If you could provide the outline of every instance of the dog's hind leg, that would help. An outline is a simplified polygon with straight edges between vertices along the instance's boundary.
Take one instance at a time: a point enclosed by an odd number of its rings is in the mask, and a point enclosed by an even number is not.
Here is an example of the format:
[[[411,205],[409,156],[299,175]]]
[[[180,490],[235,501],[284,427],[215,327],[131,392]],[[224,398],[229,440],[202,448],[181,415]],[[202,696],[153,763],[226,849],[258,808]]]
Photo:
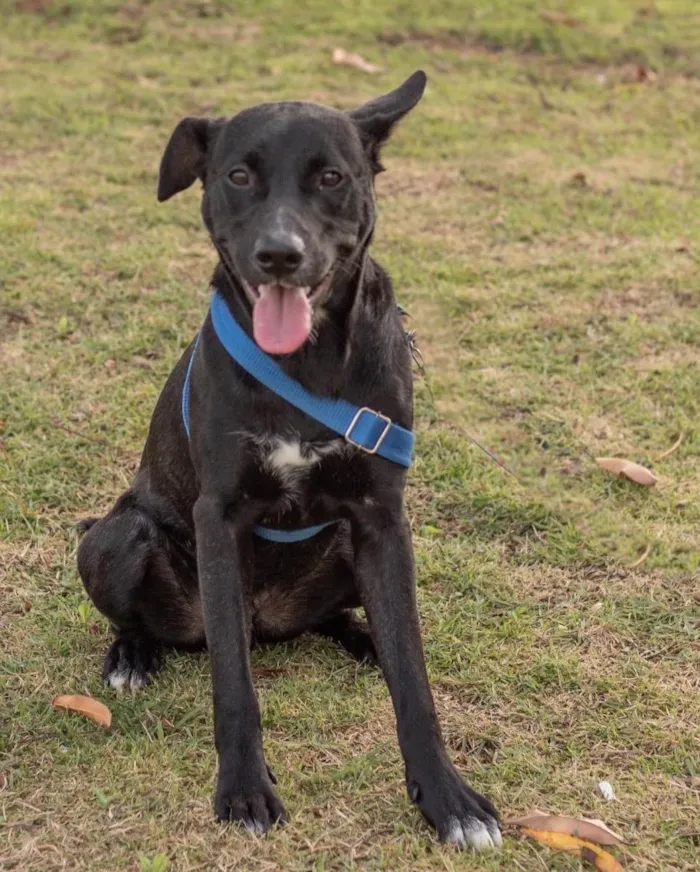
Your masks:
[[[194,557],[188,558],[187,549],[177,545],[146,509],[138,505],[133,494],[127,492],[106,517],[92,524],[84,535],[78,550],[78,568],[87,592],[95,605],[110,621],[116,636],[106,655],[103,668],[103,679],[117,691],[127,687],[135,690],[147,683],[160,666],[164,646],[193,647],[203,642],[204,632],[196,584]]]
[[[336,616],[327,620],[315,628],[315,632],[338,643],[358,661],[374,666],[378,665],[377,655],[367,622],[360,617],[354,609],[346,609]]]

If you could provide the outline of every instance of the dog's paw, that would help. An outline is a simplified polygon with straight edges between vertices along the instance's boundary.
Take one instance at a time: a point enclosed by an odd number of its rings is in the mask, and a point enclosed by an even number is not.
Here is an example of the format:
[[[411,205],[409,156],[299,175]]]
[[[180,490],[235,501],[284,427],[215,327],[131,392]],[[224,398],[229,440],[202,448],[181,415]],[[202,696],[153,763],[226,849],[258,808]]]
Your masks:
[[[467,785],[449,762],[427,776],[408,780],[407,784],[409,795],[417,804],[428,821],[436,830],[441,841],[460,847],[471,847],[477,851],[498,848],[503,844],[498,821],[498,813],[489,801]]]
[[[357,629],[344,643],[345,649],[360,663],[372,667],[379,668],[379,663],[375,647],[368,629]]]
[[[219,778],[214,804],[214,810],[217,818],[223,822],[235,822],[245,827],[249,832],[260,835],[266,832],[277,823],[284,824],[289,821],[285,808],[275,793],[270,782],[264,778],[250,784],[231,778]]]
[[[372,667],[379,667],[377,653],[369,629],[367,622],[359,617],[354,610],[348,610],[318,627],[318,632],[332,639],[338,643],[359,662]]]
[[[127,689],[138,691],[149,682],[151,677],[160,668],[160,647],[147,638],[123,635],[116,638],[110,647],[105,658],[102,674],[103,680],[117,692]]]

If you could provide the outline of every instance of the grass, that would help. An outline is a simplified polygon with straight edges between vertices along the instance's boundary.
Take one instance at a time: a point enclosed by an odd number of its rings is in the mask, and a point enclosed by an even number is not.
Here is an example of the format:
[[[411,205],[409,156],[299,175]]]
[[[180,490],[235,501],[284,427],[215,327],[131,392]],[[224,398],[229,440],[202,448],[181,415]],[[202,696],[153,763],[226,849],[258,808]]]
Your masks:
[[[158,159],[173,125],[185,114],[229,113],[253,102],[295,96],[351,106],[394,85],[418,66],[430,74],[428,95],[387,148],[388,173],[379,179],[381,220],[375,253],[392,272],[401,301],[412,314],[428,374],[417,382],[418,455],[409,494],[429,669],[447,741],[462,771],[509,816],[539,808],[601,817],[631,840],[625,865],[636,870],[697,869],[700,755],[698,578],[700,574],[700,294],[698,290],[700,157],[700,15],[693,0],[551,2],[546,10],[574,16],[576,26],[547,21],[530,0],[289,2],[21,0],[8,8],[0,35],[2,175],[0,313],[0,754],[0,867],[19,870],[103,870],[579,869],[579,861],[510,835],[500,858],[458,854],[436,844],[405,795],[388,694],[380,677],[323,642],[308,639],[254,653],[253,664],[263,710],[266,749],[293,825],[260,841],[214,824],[211,811],[214,765],[207,657],[172,656],[158,681],[137,697],[114,698],[97,681],[108,628],[86,600],[75,570],[75,519],[107,508],[134,472],[151,410],[166,375],[201,322],[214,258],[200,226],[195,189],[160,207],[154,195]],[[114,709],[111,732],[51,709],[49,700],[60,691],[97,694]],[[594,465],[599,455],[622,455],[652,467],[661,479],[653,491],[616,480]],[[375,77],[329,63],[334,45],[359,52],[385,69]],[[512,479],[474,447],[470,435],[489,445],[519,474]],[[606,804],[595,790],[601,779],[612,781],[620,801]]]

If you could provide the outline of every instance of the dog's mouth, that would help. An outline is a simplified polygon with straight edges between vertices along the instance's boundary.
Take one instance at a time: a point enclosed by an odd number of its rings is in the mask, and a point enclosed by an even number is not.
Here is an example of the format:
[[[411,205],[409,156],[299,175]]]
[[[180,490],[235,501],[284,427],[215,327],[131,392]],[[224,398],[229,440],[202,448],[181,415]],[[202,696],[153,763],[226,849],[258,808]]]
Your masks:
[[[243,286],[253,310],[253,329],[254,339],[261,349],[271,354],[279,355],[292,353],[302,346],[309,336],[312,328],[312,305],[329,287],[333,272],[329,272],[315,287],[303,287],[287,285],[278,283],[253,286],[243,280]]]

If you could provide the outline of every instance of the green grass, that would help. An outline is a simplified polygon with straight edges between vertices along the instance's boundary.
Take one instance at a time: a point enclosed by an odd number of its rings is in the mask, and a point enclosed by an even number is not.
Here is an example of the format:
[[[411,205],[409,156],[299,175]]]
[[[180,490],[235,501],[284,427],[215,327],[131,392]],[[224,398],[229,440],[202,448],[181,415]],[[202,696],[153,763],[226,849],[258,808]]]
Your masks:
[[[580,869],[578,860],[522,840],[511,830],[500,858],[457,853],[437,845],[405,795],[388,694],[382,680],[324,642],[308,639],[254,653],[253,664],[263,709],[265,746],[293,825],[260,841],[214,823],[210,809],[215,767],[207,657],[173,656],[157,681],[140,696],[117,698],[99,685],[98,673],[108,627],[87,602],[75,570],[75,519],[105,509],[131,479],[157,392],[205,312],[213,256],[200,225],[195,189],[160,207],[155,200],[156,165],[171,129],[182,115],[228,113],[260,100],[302,96],[348,108],[394,85],[419,66],[431,76],[427,96],[387,148],[376,254],[394,275],[400,300],[412,313],[430,384],[417,379],[418,456],[409,491],[428,664],[447,741],[462,771],[510,817],[536,807],[603,818],[629,838],[628,869],[697,869],[700,756],[699,629],[700,523],[700,223],[700,13],[694,0],[564,2],[555,0],[543,8],[575,17],[580,27],[547,22],[531,0],[225,2],[220,0],[128,2],[21,0],[7,4],[0,36],[1,101],[0,446],[0,867],[19,870],[412,869]],[[87,692],[103,698],[114,711],[111,731],[51,709],[50,699],[60,692]],[[594,465],[600,455],[622,455],[652,467],[661,481],[652,491],[616,480]],[[383,66],[375,77],[329,63],[337,44]],[[519,476],[512,479],[474,447],[469,434],[492,447]],[[598,780],[612,781],[620,801],[607,804],[595,792]],[[679,449],[661,457],[682,433]]]

